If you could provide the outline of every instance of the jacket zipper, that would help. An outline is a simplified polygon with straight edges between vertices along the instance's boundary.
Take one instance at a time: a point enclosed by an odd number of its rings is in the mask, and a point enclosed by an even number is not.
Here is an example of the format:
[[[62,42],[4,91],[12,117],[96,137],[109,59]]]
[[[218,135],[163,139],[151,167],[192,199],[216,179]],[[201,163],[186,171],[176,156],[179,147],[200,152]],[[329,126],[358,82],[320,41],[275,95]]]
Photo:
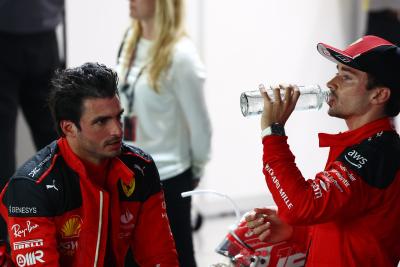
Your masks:
[[[102,226],[102,222],[103,204],[103,192],[101,191],[99,191],[100,195],[100,201],[99,220],[99,224],[97,237],[96,250],[94,263],[94,267],[96,267],[98,263],[99,251],[100,246],[100,242]]]

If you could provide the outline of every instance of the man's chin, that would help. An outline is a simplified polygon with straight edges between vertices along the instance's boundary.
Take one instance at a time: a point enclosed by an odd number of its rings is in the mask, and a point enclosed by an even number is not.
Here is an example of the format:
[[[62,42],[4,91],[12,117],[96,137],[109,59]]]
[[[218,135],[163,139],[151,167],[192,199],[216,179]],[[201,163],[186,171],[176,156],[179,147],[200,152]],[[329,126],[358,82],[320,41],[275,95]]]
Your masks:
[[[342,119],[344,118],[343,114],[342,114],[331,108],[329,108],[327,113],[328,113],[329,116],[338,118]]]
[[[119,147],[111,149],[110,149],[105,153],[105,157],[110,158],[112,158],[120,155],[121,153],[121,146],[119,146]]]

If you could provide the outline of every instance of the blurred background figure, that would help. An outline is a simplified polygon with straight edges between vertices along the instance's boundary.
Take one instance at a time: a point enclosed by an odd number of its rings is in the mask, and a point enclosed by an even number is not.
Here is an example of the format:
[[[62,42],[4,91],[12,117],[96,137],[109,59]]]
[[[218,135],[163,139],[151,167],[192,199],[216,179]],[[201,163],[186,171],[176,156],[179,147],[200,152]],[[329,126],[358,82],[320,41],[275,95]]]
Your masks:
[[[383,38],[399,46],[400,44],[400,0],[366,0],[368,9],[367,20],[366,35],[375,35]]]
[[[133,21],[124,38],[119,55],[117,69],[119,73],[121,101],[125,109],[124,126],[124,140],[148,152],[153,158],[158,168],[164,189],[168,216],[179,256],[180,266],[190,267],[196,266],[193,247],[191,223],[191,199],[179,196],[181,192],[192,190],[197,186],[203,174],[204,167],[209,158],[211,142],[211,127],[204,96],[203,87],[205,79],[205,70],[194,45],[191,40],[187,37],[184,25],[184,0],[130,0],[130,15]]]
[[[16,124],[18,109],[20,107],[29,126],[36,150],[41,148],[57,137],[52,124],[51,116],[46,104],[46,100],[49,89],[49,82],[55,69],[60,67],[60,63],[56,32],[56,27],[63,21],[64,0],[36,0],[32,1],[18,0],[0,0],[0,116],[2,124],[0,128],[0,188],[2,189],[15,170],[15,154]]]

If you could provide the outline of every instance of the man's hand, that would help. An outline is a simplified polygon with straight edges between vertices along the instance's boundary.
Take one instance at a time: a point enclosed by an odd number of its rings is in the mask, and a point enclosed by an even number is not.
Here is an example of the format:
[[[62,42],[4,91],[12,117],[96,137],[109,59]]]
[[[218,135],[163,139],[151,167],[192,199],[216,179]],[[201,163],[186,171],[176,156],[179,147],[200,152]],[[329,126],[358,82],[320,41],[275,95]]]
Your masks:
[[[300,91],[298,90],[297,86],[290,85],[286,87],[282,85],[273,89],[274,101],[271,100],[266,91],[265,87],[261,84],[259,87],[261,95],[263,96],[264,102],[264,107],[263,112],[261,118],[261,130],[263,130],[269,126],[274,123],[279,123],[284,125],[293,111],[300,95]],[[285,90],[284,100],[281,98],[280,91]]]
[[[248,214],[245,218],[248,227],[253,230],[254,233],[259,236],[259,240],[267,242],[276,243],[290,239],[293,233],[293,227],[288,224],[284,222],[277,216],[276,207],[271,208],[257,208]]]

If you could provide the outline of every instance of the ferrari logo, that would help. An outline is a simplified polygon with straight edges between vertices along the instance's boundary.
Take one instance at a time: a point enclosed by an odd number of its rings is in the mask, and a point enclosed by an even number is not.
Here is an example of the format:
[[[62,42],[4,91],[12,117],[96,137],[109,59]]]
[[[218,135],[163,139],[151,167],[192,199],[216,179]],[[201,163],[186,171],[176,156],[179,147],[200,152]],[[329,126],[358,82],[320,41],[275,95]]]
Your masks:
[[[135,189],[135,180],[132,176],[132,178],[129,184],[125,184],[122,180],[120,180],[122,188],[124,192],[127,197],[131,196]]]

